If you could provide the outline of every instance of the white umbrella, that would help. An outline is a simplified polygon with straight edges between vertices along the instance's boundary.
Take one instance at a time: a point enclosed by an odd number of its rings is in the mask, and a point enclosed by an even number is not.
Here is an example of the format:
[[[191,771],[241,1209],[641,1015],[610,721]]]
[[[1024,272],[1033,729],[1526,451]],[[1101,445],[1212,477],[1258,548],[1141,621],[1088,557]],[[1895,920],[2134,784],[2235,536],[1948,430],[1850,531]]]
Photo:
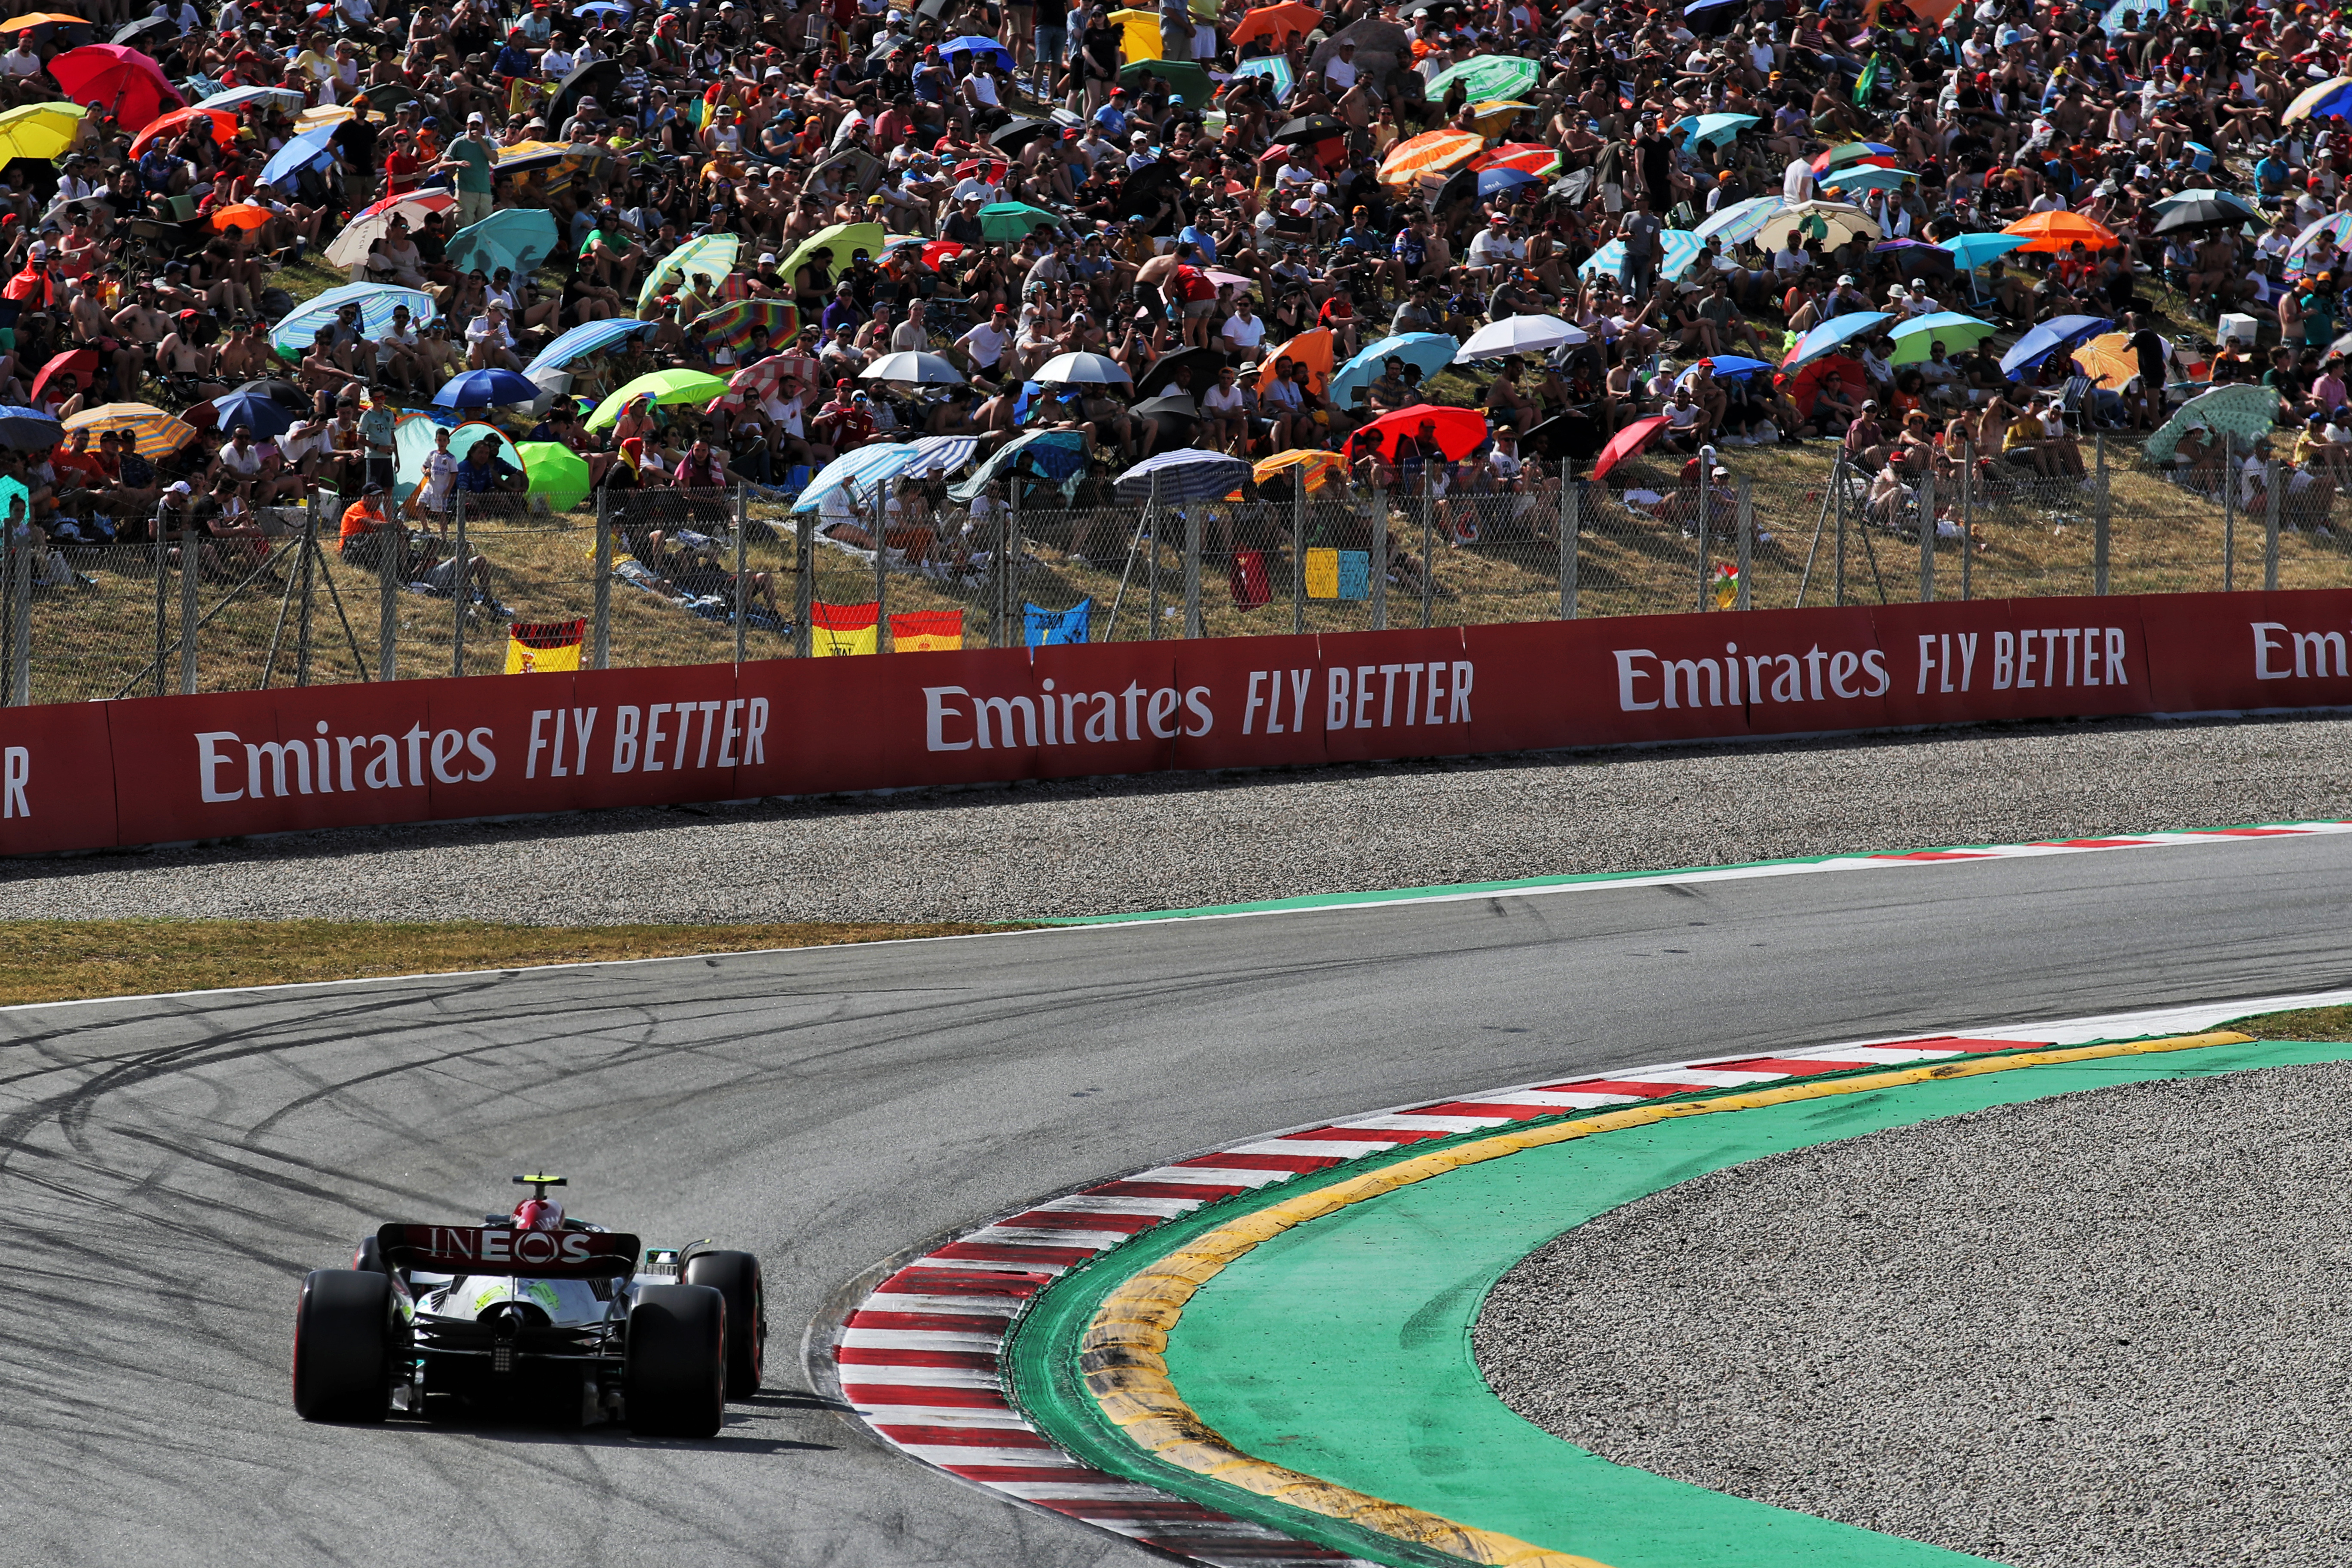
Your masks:
[[[1454,355],[1453,363],[1462,363],[1520,353],[1540,353],[1559,345],[1587,342],[1588,335],[1576,326],[1554,316],[1514,316],[1488,323],[1472,334]]]
[[[1777,249],[1792,228],[1811,237],[1818,227],[1824,250],[1832,250],[1858,237],[1875,241],[1885,237],[1880,226],[1856,206],[1843,203],[1818,201],[1786,205],[1758,230],[1753,241],[1767,252]]]
[[[923,384],[956,385],[964,384],[966,378],[945,357],[919,352],[898,352],[880,356],[858,374],[860,379]]]
[[[351,221],[324,249],[325,258],[334,268],[348,268],[365,264],[373,246],[389,234],[391,218],[396,215],[404,220],[413,235],[422,228],[424,217],[431,211],[440,210],[439,205],[420,200],[401,202]],[[418,193],[419,196],[433,195],[440,193]]]
[[[1130,383],[1129,373],[1119,363],[1105,355],[1080,352],[1058,355],[1039,368],[1031,378],[1040,383],[1066,384],[1119,384]]]

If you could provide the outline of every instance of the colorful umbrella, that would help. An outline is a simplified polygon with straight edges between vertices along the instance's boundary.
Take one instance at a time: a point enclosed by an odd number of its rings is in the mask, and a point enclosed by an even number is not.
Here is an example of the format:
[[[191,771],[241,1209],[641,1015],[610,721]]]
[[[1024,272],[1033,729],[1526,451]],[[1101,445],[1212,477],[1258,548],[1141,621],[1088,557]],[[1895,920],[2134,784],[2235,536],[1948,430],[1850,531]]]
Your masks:
[[[36,408],[17,406],[0,406],[0,445],[16,450],[39,452],[56,445],[62,436],[61,426],[56,418]]]
[[[1283,357],[1307,366],[1310,372],[1309,385],[1319,396],[1327,390],[1334,365],[1336,338],[1329,329],[1315,328],[1291,338],[1271,352],[1261,352],[1261,368],[1256,384],[1261,394],[1272,384]]]
[[[1059,215],[1018,202],[1005,202],[982,205],[979,214],[984,239],[994,241],[1012,241],[1019,239],[1036,230],[1058,227],[1065,221]]]
[[[1693,231],[1666,230],[1660,232],[1661,263],[1657,273],[1665,281],[1678,281],[1706,251],[1706,242]],[[1622,240],[1611,240],[1578,268],[1580,276],[1589,277],[1604,272],[1624,282],[1625,247]]]
[[[1695,382],[1700,363],[1709,366],[1717,381],[1740,381],[1758,371],[1769,371],[1773,368],[1768,362],[1738,355],[1716,355],[1701,361],[1685,369],[1677,378],[1675,384],[1679,387]]]
[[[2209,200],[2234,205],[2247,220],[2254,220],[2258,216],[2243,197],[2217,187],[2196,187],[2182,190],[2148,205],[2148,212],[2159,219],[2179,206],[2193,202]]]
[[[2181,434],[2197,424],[2238,437],[2241,444],[2261,438],[2273,431],[2282,399],[2276,389],[2257,384],[2237,384],[2214,388],[2183,404],[2165,425],[2148,437],[2142,451],[2147,460],[2158,465],[2170,462]]]
[[[150,459],[173,454],[196,438],[200,432],[178,416],[151,405],[137,403],[115,403],[85,409],[63,420],[63,429],[68,433],[88,427],[95,433],[111,430],[127,432],[133,436],[136,453]]]
[[[751,403],[763,400],[780,390],[782,378],[788,369],[788,360],[783,354],[772,354],[734,372],[728,382],[726,392],[714,405],[737,410]]]
[[[2322,246],[2341,249],[2352,237],[2352,213],[2338,212],[2320,219],[2303,229],[2286,253],[2286,260],[2291,270],[2305,268],[2315,250]]]
[[[1616,433],[1603,447],[1596,458],[1590,478],[1597,483],[1621,462],[1643,450],[1670,422],[1669,416],[1662,414],[1635,420]]]
[[[1748,198],[1724,206],[1696,224],[1692,231],[1703,241],[1721,237],[1727,248],[1752,240],[1787,205],[1780,196],[1769,195]]]
[[[2013,380],[2055,353],[2061,352],[2112,325],[2110,319],[2084,315],[2069,315],[2032,326],[2003,355],[2000,363],[2004,374]]]
[[[332,321],[345,303],[359,304],[363,331],[373,340],[390,327],[395,307],[407,305],[413,324],[422,326],[436,316],[436,307],[431,294],[394,285],[361,282],[341,285],[312,297],[279,321],[271,331],[272,345],[287,360],[298,360],[314,341],[319,330]]]
[[[794,338],[799,329],[799,310],[793,302],[770,298],[748,298],[724,303],[696,317],[688,329],[707,342],[739,351],[750,345],[754,329],[765,327],[772,345],[780,345]]]
[[[1424,423],[1432,426],[1433,436],[1447,461],[1460,460],[1488,438],[1488,427],[1484,415],[1476,409],[1423,404],[1409,406],[1374,419],[1359,429],[1349,442],[1351,452],[1374,447],[1393,459],[1399,437],[1418,435]]]
[[[1239,63],[1232,74],[1236,79],[1251,76],[1265,76],[1271,84],[1275,101],[1278,103],[1286,101],[1296,88],[1295,76],[1287,61],[1278,57],[1264,57]]]
[[[2000,233],[1997,234],[1964,234],[1942,242],[1940,247],[1951,252],[1962,267],[1972,269],[2001,257],[2022,247],[2026,242],[2023,237]]]
[[[1559,168],[1562,158],[1559,150],[1538,143],[1507,143],[1482,152],[1469,161],[1468,167],[1476,173],[1496,168],[1512,168],[1541,178],[1550,175]]]
[[[2292,100],[2281,117],[2282,126],[2310,118],[2327,118],[2344,114],[2352,109],[2352,77],[2336,76],[2305,89]]]
[[[1012,53],[996,39],[978,35],[964,35],[938,47],[941,57],[951,59],[960,55],[985,56],[992,59],[999,68],[1010,75],[1017,68]]]
[[[406,217],[414,227],[428,213],[450,211],[457,205],[454,192],[439,190],[417,190],[403,194],[384,196],[361,209],[354,216],[360,218],[398,215]]]
[[[1499,136],[1521,112],[1533,110],[1538,106],[1514,99],[1506,99],[1475,103],[1471,106],[1471,118],[1482,134],[1488,137]]]
[[[706,405],[728,390],[728,384],[715,376],[682,368],[669,368],[638,377],[607,396],[585,423],[592,432],[613,425],[628,405],[641,399],[648,399],[657,405]]]
[[[168,109],[183,107],[186,100],[171,83],[158,62],[139,51],[116,44],[91,44],[61,54],[48,62],[48,71],[73,101],[88,106],[107,108],[124,129],[142,130]]]
[[[669,291],[691,270],[696,276],[716,278],[731,274],[741,249],[741,237],[733,234],[723,233],[702,236],[689,240],[669,254],[653,269],[641,288],[638,303],[641,309],[664,292]],[[879,225],[864,226],[879,233]],[[784,275],[788,279],[793,274],[788,269]],[[796,262],[801,252],[793,252]]]
[[[264,392],[241,389],[212,400],[210,406],[213,429],[231,433],[240,425],[251,430],[257,440],[273,440],[291,427],[295,414]]]
[[[1161,51],[1158,12],[1151,10],[1127,8],[1112,12],[1108,19],[1121,27],[1120,52],[1122,58],[1130,61],[1159,58]]]
[[[1541,184],[1537,176],[1519,170],[1506,168],[1497,168],[1477,172],[1475,176],[1476,195],[1483,199],[1512,190]]]
[[[837,279],[849,268],[855,250],[864,249],[871,256],[879,256],[885,247],[887,234],[878,223],[849,223],[831,226],[808,237],[785,256],[780,273],[789,287],[796,288],[799,271],[820,248],[831,251],[831,275]]]
[[[87,389],[92,385],[100,367],[100,355],[94,349],[76,349],[56,354],[44,364],[30,388],[29,398],[34,405],[42,402],[46,392],[54,377],[64,374],[74,374],[80,388]]]
[[[346,269],[364,264],[373,245],[390,233],[392,219],[396,216],[405,221],[412,232],[421,227],[425,215],[455,206],[453,192],[420,192],[382,200],[362,210],[326,246],[323,255],[331,265]]]
[[[1518,56],[1486,55],[1461,61],[1430,80],[1424,93],[1430,103],[1440,102],[1455,84],[1462,85],[1470,102],[1517,98],[1533,88],[1540,76],[1538,61]]]
[[[260,184],[272,185],[294,180],[303,170],[323,167],[333,156],[331,144],[338,128],[333,125],[321,125],[299,132],[291,138],[263,165],[259,178]]]
[[[1225,496],[1252,478],[1252,466],[1243,459],[1202,449],[1186,448],[1154,454],[1122,472],[1114,487],[1118,499],[1131,502],[1156,500],[1166,505],[1201,499]]]
[[[2077,347],[2071,355],[2072,362],[2104,389],[2120,392],[2138,373],[2137,354],[2130,343],[2130,333],[2119,331],[2100,335]]]
[[[2073,212],[2056,211],[2034,214],[2005,227],[2001,233],[2024,239],[2022,250],[2053,253],[2063,252],[2078,244],[2094,250],[2113,247],[2120,243],[2112,232],[2094,220]]]
[[[531,403],[543,395],[543,389],[520,374],[499,367],[468,370],[452,378],[441,388],[433,400],[436,406],[456,409]]]
[[[580,357],[608,348],[629,338],[652,334],[658,327],[658,322],[619,318],[588,322],[565,331],[541,350],[524,368],[529,376],[544,370],[561,370]]]
[[[248,203],[237,203],[215,209],[210,216],[210,224],[216,231],[226,231],[233,228],[244,231],[255,230],[268,224],[274,216],[268,209]]]
[[[590,465],[567,447],[558,442],[522,442],[514,447],[528,480],[529,493],[547,496],[550,506],[558,511],[572,510],[593,492]]]
[[[499,209],[477,223],[457,231],[447,241],[446,255],[453,264],[466,270],[478,267],[493,271],[499,266],[509,266],[519,277],[535,270],[541,262],[557,247],[558,237],[554,215],[542,207]]]
[[[1859,362],[1846,355],[1833,353],[1815,361],[1798,372],[1787,387],[1790,401],[1806,416],[1811,416],[1824,384],[1836,382],[1856,388],[1854,395],[1859,398],[1867,383]]]
[[[1999,330],[1991,323],[1958,312],[1937,312],[1907,321],[1890,332],[1897,346],[1889,363],[1898,364],[1927,362],[1934,343],[1941,342],[1949,353],[1974,346]]]
[[[1485,149],[1484,138],[1474,132],[1441,129],[1418,135],[1394,145],[1381,163],[1378,175],[1380,184],[1390,185],[1408,184],[1423,174],[1445,172],[1467,162]]]
[[[1857,238],[1875,241],[1885,237],[1881,226],[1855,205],[1833,202],[1816,201],[1785,205],[1757,230],[1753,242],[1769,250],[1776,250],[1790,233],[1819,240],[1825,249],[1834,249]]]
[[[33,162],[50,162],[62,154],[73,143],[79,132],[84,111],[78,104],[44,102],[19,106],[0,114],[0,163],[19,158]]]
[[[1816,155],[1811,163],[1812,172],[1819,175],[1844,165],[1862,163],[1893,166],[1896,156],[1895,150],[1887,144],[1864,142],[1843,144]]]
[[[18,16],[0,22],[0,33],[13,33],[53,25],[90,26],[85,19],[62,14],[34,13]]]
[[[1915,173],[1902,169],[1868,163],[1853,163],[1836,169],[1821,177],[1819,184],[1843,196],[1858,190],[1872,190],[1898,187],[1906,182],[1917,178]]]
[[[1864,311],[1842,314],[1812,329],[1804,335],[1781,362],[1783,371],[1793,371],[1811,361],[1819,358],[1854,338],[1869,332],[1893,318],[1884,311]]]
[[[1346,480],[1348,462],[1340,453],[1295,448],[1258,461],[1253,468],[1254,477],[1261,486],[1268,483],[1284,469],[1295,467],[1303,468],[1306,487],[1310,492]]]
[[[1229,43],[1235,47],[1261,36],[1271,39],[1277,49],[1286,48],[1289,38],[1311,32],[1323,25],[1322,12],[1317,7],[1296,0],[1286,0],[1282,3],[1246,11],[1229,35]]]
[[[235,115],[223,110],[186,107],[161,116],[143,128],[131,143],[130,157],[135,162],[157,138],[175,134],[193,123],[209,121],[215,142],[223,148],[233,146],[236,139],[237,122]]]
[[[1357,392],[1369,387],[1381,374],[1386,360],[1394,357],[1418,369],[1425,379],[1450,365],[1460,344],[1451,335],[1440,333],[1416,332],[1389,337],[1371,343],[1333,371],[1326,395],[1332,406],[1344,411],[1354,408]]]
[[[1759,122],[1759,117],[1747,114],[1712,113],[1687,117],[1676,122],[1677,127],[1686,132],[1688,144],[1694,147],[1714,143],[1728,143],[1736,139],[1741,130]]]

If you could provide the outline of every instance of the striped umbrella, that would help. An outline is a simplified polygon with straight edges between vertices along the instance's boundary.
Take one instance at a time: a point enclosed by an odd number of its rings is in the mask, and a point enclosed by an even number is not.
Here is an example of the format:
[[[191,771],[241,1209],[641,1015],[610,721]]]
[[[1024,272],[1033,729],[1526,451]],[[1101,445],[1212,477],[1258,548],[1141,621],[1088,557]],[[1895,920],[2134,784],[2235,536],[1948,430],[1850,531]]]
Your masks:
[[[2352,213],[2336,213],[2315,222],[2299,234],[2288,251],[2285,258],[2290,270],[2308,269],[2324,247],[2331,249],[2342,249],[2352,237]]]
[[[62,421],[67,433],[87,428],[98,433],[111,430],[131,433],[138,455],[152,459],[176,452],[198,436],[199,432],[176,416],[151,405],[137,403],[115,403],[85,409]]]
[[[1534,87],[1541,71],[1537,60],[1517,56],[1489,55],[1475,57],[1454,65],[1429,80],[1424,96],[1433,103],[1442,100],[1454,85],[1461,83],[1470,102],[1516,98]]]
[[[976,437],[925,437],[908,444],[870,444],[840,455],[820,470],[803,490],[791,510],[797,513],[817,510],[825,501],[844,493],[861,502],[869,500],[882,486],[903,474],[950,473],[970,463],[977,449]]]
[[[1540,178],[1548,176],[1559,168],[1562,156],[1557,149],[1536,143],[1507,143],[1483,152],[1470,160],[1469,168],[1479,173],[1493,168],[1514,169]]]
[[[723,304],[695,318],[689,328],[694,334],[730,349],[741,349],[751,343],[753,331],[765,327],[772,343],[779,343],[796,335],[800,321],[795,304],[782,300],[748,298]]]
[[[1505,99],[1475,103],[1471,108],[1472,120],[1484,136],[1500,135],[1521,111],[1535,110],[1536,105],[1514,99]]]
[[[1444,172],[1467,162],[1485,149],[1485,139],[1475,132],[1442,130],[1419,134],[1392,147],[1381,164],[1377,179],[1384,185],[1407,184],[1423,174]]]
[[[1678,281],[1706,252],[1706,242],[1695,232],[1667,229],[1659,235],[1662,260],[1658,274],[1665,281]],[[1579,275],[1588,277],[1604,271],[1624,282],[1625,248],[1622,240],[1612,240],[1579,267]]]
[[[1252,478],[1252,465],[1239,458],[1199,449],[1186,448],[1155,454],[1124,471],[1116,482],[1115,494],[1122,500],[1138,501],[1155,499],[1166,504],[1229,494]]]
[[[2336,76],[2306,89],[2293,100],[2282,115],[2282,126],[2310,118],[2326,118],[2343,114],[2352,108],[2352,77]]]
[[[1703,241],[1721,237],[1727,248],[1752,241],[1769,223],[1783,210],[1785,204],[1780,197],[1769,195],[1745,199],[1717,210],[1697,224],[1692,232]]]
[[[1341,454],[1327,451],[1294,449],[1258,461],[1254,468],[1255,477],[1261,485],[1270,482],[1284,468],[1297,467],[1304,470],[1307,489],[1315,490],[1345,479],[1347,475],[1346,460]]]
[[[722,278],[733,270],[743,243],[740,236],[723,233],[699,237],[688,241],[656,265],[641,287],[638,303],[641,309],[659,294],[672,289],[689,269],[698,277]]]

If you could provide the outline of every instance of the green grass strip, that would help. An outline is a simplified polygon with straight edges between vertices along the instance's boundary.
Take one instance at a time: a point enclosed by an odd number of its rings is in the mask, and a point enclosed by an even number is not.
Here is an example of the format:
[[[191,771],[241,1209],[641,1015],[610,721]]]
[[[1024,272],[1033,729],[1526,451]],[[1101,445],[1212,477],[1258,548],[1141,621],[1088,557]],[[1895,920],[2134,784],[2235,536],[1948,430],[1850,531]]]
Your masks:
[[[1622,1568],[1950,1568],[1979,1559],[1735,1498],[1608,1462],[1526,1423],[1490,1393],[1472,1360],[1468,1332],[1495,1279],[1551,1237],[1634,1199],[1711,1171],[1779,1152],[1988,1108],[2123,1083],[2346,1058],[2346,1044],[2273,1041],[2048,1066],[1667,1121],[1532,1149],[1423,1181],[1283,1232],[1222,1271],[1189,1304],[1168,1347],[1170,1374],[1198,1415],[1238,1449],[1340,1486]],[[1493,1131],[1427,1142],[1206,1205],[1073,1271],[1042,1292],[1017,1326],[1005,1362],[1016,1401],[1055,1441],[1092,1466],[1364,1559],[1412,1568],[1456,1561],[1168,1465],[1127,1441],[1083,1388],[1076,1345],[1103,1297],[1136,1271],[1242,1213]],[[1875,1068],[1815,1078],[1816,1083],[1888,1071]],[[1675,1100],[1720,1097],[1705,1089]]]

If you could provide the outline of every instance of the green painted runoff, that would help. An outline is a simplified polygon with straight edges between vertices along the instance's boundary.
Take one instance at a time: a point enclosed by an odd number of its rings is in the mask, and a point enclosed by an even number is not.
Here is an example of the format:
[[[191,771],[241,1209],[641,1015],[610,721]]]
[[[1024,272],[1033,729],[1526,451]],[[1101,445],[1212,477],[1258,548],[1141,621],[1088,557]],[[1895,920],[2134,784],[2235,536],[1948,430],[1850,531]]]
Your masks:
[[[1622,1568],[1939,1568],[1984,1560],[1735,1498],[1609,1462],[1552,1436],[1513,1413],[1491,1393],[1473,1363],[1470,1330],[1491,1287],[1512,1265],[1558,1235],[1630,1201],[1717,1169],[1803,1147],[1985,1109],[2117,1084],[2346,1058],[2352,1045],[2259,1042],[2042,1067],[1658,1123],[1532,1149],[1422,1181],[1285,1231],[1213,1277],[1186,1308],[1166,1352],[1171,1379],[1199,1416],[1242,1451],[1365,1493]]]

